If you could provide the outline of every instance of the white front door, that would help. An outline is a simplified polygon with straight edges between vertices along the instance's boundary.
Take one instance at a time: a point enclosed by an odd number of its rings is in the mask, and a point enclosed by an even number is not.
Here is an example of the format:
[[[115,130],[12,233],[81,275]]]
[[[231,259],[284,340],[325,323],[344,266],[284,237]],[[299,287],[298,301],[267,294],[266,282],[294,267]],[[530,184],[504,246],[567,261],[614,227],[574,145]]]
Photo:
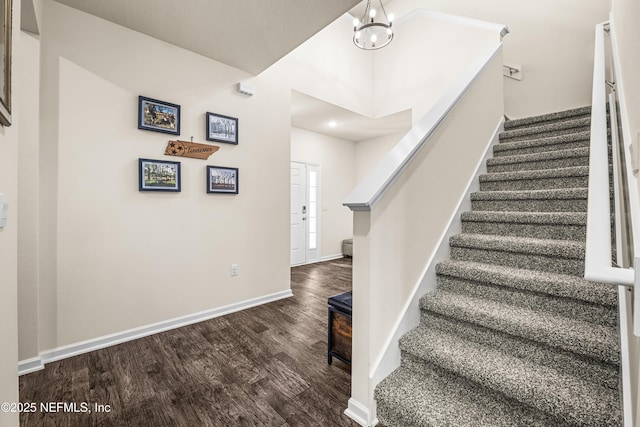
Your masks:
[[[291,162],[291,207],[290,211],[291,221],[291,254],[290,265],[296,265],[317,261],[320,257],[320,183],[319,166],[297,162]]]
[[[291,207],[290,211],[291,221],[291,259],[290,261],[291,265],[302,264],[306,262],[306,203],[307,196],[306,193],[306,163],[291,162]]]

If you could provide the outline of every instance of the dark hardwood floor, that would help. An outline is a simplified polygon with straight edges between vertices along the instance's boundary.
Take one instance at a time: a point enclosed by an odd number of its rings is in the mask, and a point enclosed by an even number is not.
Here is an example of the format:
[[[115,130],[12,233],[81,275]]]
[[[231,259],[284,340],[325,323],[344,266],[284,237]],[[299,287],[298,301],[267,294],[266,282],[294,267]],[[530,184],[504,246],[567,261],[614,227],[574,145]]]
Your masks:
[[[338,260],[292,268],[291,274],[294,297],[192,325],[49,364],[43,370],[20,377],[20,399],[22,403],[36,403],[39,409],[33,413],[21,413],[20,426],[192,426],[358,426],[343,414],[350,396],[350,367],[335,359],[332,366],[327,365],[327,297],[351,289],[351,259]],[[63,402],[77,405],[77,411],[87,409],[92,412],[67,412],[62,406],[56,414],[39,411],[40,402]],[[110,411],[96,412],[94,404],[109,405]]]

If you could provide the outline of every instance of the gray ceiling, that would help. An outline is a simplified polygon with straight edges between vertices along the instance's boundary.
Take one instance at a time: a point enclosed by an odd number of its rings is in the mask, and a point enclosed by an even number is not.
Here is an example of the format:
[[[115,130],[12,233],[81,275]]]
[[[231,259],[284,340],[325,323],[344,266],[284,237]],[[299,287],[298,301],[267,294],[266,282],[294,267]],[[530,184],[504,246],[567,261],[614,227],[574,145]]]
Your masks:
[[[58,2],[216,60],[255,75],[260,73],[323,28],[356,5],[361,0],[142,0],[56,0]]]

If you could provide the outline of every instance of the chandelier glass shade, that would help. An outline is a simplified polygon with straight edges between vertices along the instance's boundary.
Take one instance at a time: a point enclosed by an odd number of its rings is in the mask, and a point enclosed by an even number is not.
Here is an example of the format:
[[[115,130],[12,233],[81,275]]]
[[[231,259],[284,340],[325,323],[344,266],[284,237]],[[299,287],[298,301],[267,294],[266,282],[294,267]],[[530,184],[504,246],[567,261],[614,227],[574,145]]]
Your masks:
[[[371,7],[371,0],[368,0],[363,14],[362,19],[355,18],[353,23],[354,29],[353,41],[356,46],[365,50],[373,50],[381,48],[389,44],[393,38],[394,34],[392,28],[391,18],[387,14],[381,0],[377,0],[379,4],[379,8],[382,13],[378,14],[377,10]],[[375,17],[380,15],[378,21]]]

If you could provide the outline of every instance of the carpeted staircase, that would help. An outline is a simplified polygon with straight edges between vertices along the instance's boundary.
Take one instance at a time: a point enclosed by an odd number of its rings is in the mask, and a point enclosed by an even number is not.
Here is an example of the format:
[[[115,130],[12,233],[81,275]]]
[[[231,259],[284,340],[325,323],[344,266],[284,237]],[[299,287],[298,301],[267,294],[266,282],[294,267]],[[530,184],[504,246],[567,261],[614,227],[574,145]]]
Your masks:
[[[609,285],[591,283],[583,280],[588,176],[590,107],[507,122],[492,157],[487,162],[488,173],[480,176],[480,191],[471,195],[472,212],[462,213],[462,233],[450,239],[451,258],[436,266],[438,288],[421,299],[421,324],[401,338],[402,365],[378,385],[375,391],[378,418],[384,426],[621,426],[622,422],[619,386],[619,351],[616,289]]]

